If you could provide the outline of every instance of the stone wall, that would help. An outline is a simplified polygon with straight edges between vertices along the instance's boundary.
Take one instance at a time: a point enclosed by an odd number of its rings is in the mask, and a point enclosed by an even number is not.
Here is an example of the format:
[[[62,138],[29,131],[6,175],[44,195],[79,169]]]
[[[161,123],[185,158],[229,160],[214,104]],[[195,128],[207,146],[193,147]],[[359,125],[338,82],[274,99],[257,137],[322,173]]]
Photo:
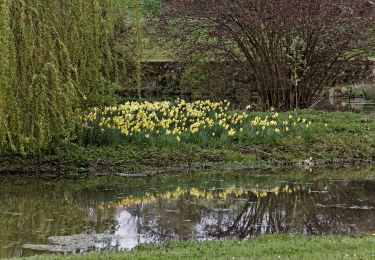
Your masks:
[[[142,87],[142,97],[160,99],[182,97],[188,100],[209,98],[210,99],[227,99],[239,104],[257,103],[257,94],[248,71],[241,71],[241,65],[236,68],[224,63],[213,63],[208,66],[204,67],[188,65],[180,62],[149,62],[143,64]],[[371,80],[373,80],[375,73],[375,64],[367,62],[358,62],[352,64],[342,74],[336,84],[341,86]],[[118,92],[120,96],[132,98],[137,96],[137,90],[133,87],[127,86]]]

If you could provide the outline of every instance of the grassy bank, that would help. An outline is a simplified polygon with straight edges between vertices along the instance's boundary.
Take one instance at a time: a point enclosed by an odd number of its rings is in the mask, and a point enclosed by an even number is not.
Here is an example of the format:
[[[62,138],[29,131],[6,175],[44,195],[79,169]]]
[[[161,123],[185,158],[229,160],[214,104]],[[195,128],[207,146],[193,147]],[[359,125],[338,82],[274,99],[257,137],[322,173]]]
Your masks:
[[[30,172],[34,171],[83,172],[101,173],[116,172],[130,173],[146,171],[204,168],[285,166],[297,165],[308,158],[312,157],[316,165],[326,165],[348,163],[359,163],[375,160],[375,116],[345,112],[337,112],[329,113],[312,110],[306,110],[293,114],[294,117],[305,118],[312,122],[307,133],[297,134],[299,133],[280,135],[275,138],[233,138],[224,142],[219,138],[207,143],[183,141],[170,144],[166,141],[150,141],[140,142],[130,141],[109,145],[81,145],[70,143],[63,144],[49,153],[38,156],[27,157],[1,156],[0,161],[0,172]],[[292,113],[280,113],[280,118],[286,118]],[[253,117],[261,113],[249,113]]]
[[[141,259],[279,259],[339,259],[343,258],[350,259],[372,259],[375,255],[374,245],[375,241],[375,237],[346,237],[324,236],[303,237],[296,235],[279,235],[275,236],[266,236],[251,240],[245,241],[228,241],[206,242],[202,243],[196,242],[185,242],[169,243],[159,246],[141,246],[134,250],[129,252],[114,252],[94,253],[81,255],[61,256],[38,256],[37,259]]]

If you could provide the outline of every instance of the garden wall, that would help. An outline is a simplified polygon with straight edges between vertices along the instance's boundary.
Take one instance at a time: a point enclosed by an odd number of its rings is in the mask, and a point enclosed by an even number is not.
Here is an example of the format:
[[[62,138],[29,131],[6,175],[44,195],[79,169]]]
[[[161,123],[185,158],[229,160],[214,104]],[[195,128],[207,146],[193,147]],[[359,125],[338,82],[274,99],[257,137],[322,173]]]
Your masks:
[[[168,98],[173,99],[178,97],[182,97],[188,100],[203,99],[214,99],[218,100],[227,99],[239,105],[253,103],[257,103],[258,97],[250,72],[242,69],[245,66],[234,66],[222,62],[212,63],[204,65],[189,65],[179,62],[147,62],[143,64],[142,87],[142,96],[150,99],[163,99]],[[341,76],[337,83],[339,85],[347,85],[374,79],[375,71],[375,63],[363,61],[351,64],[346,71],[343,71]],[[137,90],[133,87],[127,86],[123,89],[118,91],[118,95],[127,98],[137,97]]]

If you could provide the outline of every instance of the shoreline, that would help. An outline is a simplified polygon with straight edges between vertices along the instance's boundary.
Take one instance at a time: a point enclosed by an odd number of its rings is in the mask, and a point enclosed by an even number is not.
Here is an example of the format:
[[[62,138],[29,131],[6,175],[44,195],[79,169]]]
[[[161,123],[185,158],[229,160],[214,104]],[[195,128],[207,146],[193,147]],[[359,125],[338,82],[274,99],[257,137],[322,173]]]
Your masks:
[[[93,167],[82,167],[78,168],[75,164],[66,165],[59,165],[55,163],[37,163],[33,160],[23,160],[24,163],[30,162],[28,165],[7,164],[0,167],[0,176],[23,176],[49,178],[61,177],[65,178],[74,177],[107,176],[112,175],[128,178],[145,178],[159,175],[180,173],[185,174],[204,171],[227,171],[250,170],[260,172],[269,170],[276,171],[296,170],[307,171],[315,171],[323,168],[336,169],[375,166],[375,159],[351,159],[331,159],[315,161],[303,160],[289,161],[257,161],[255,164],[254,161],[232,162],[200,162],[177,164],[167,167],[152,167],[146,166],[144,169],[141,164],[138,169],[115,170],[111,165],[107,165],[109,170],[104,170],[105,164],[97,168]]]
[[[49,174],[53,176],[118,174],[138,176],[158,174],[168,172],[201,170],[208,169],[258,169],[281,168],[338,167],[356,165],[375,165],[375,113],[370,115],[347,112],[325,112],[314,110],[299,111],[297,115],[314,122],[309,129],[308,137],[302,138],[297,134],[285,135],[275,139],[266,139],[247,141],[234,140],[225,144],[221,144],[216,140],[211,140],[207,144],[186,142],[167,144],[154,139],[143,143],[129,142],[119,143],[115,145],[99,146],[89,145],[85,146],[68,142],[59,144],[50,151],[37,155],[27,157],[8,155],[0,155],[0,175],[9,174],[17,174],[38,175]],[[280,113],[280,117],[287,117],[289,113]]]

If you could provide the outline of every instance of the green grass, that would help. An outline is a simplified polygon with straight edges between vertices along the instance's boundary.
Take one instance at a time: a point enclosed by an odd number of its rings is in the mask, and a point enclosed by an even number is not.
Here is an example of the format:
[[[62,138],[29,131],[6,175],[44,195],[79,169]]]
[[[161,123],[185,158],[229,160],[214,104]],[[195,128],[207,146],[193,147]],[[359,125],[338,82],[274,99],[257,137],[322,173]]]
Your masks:
[[[279,235],[275,236],[265,236],[250,240],[244,241],[232,240],[234,241],[198,242],[169,242],[160,246],[148,245],[141,246],[130,252],[107,252],[65,256],[39,256],[35,259],[140,259],[343,259],[373,259],[375,256],[375,238],[370,236],[361,237],[316,236],[304,237],[297,235]]]
[[[293,165],[312,157],[317,164],[325,165],[330,164],[339,164],[350,162],[375,161],[375,115],[358,114],[347,112],[326,113],[313,110],[306,110],[298,113],[301,117],[305,117],[313,122],[309,131],[308,136],[304,137],[286,135],[271,141],[267,139],[251,139],[239,140],[235,139],[229,142],[214,141],[208,145],[197,142],[185,142],[169,145],[165,142],[126,143],[112,146],[82,146],[70,143],[64,144],[47,154],[43,154],[38,157],[24,157],[4,156],[0,157],[0,172],[37,171],[80,172],[135,172],[151,170],[173,170],[185,168],[246,167],[259,167],[281,165]],[[324,127],[327,122],[328,127]]]

